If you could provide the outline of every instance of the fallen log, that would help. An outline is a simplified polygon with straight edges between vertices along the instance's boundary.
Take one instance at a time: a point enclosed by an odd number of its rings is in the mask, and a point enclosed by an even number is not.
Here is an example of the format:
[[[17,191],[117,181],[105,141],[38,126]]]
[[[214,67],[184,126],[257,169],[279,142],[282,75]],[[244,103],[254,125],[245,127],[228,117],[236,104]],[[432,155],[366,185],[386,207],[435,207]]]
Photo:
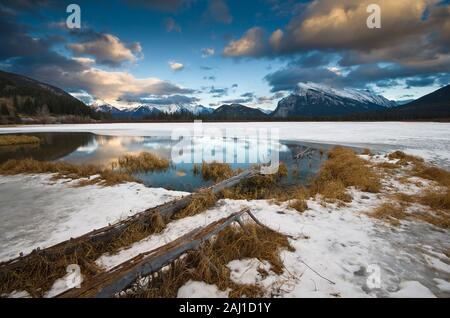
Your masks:
[[[66,254],[76,253],[83,245],[88,244],[92,245],[99,244],[107,244],[120,236],[132,224],[136,224],[147,225],[151,223],[152,215],[157,213],[162,216],[166,222],[171,219],[174,214],[187,206],[198,195],[202,195],[199,193],[194,193],[183,197],[146,210],[138,213],[114,224],[98,229],[94,230],[76,238],[72,238],[47,248],[43,249],[37,249],[27,255],[23,256],[0,263],[0,270],[4,272],[7,271],[21,269],[26,270],[27,260],[33,257],[45,257],[50,261],[54,260]],[[233,186],[245,179],[250,178],[259,174],[258,169],[248,169],[237,175],[225,180],[205,189],[217,193],[225,189]]]
[[[214,222],[205,227],[196,229],[165,245],[150,251],[141,254],[117,266],[106,272],[101,273],[82,284],[80,288],[74,288],[57,295],[58,298],[93,297],[103,298],[112,297],[129,286],[140,277],[149,275],[160,270],[160,269],[174,261],[182,255],[191,250],[199,248],[202,243],[208,240],[234,222],[240,222],[240,217],[245,213],[249,213],[249,208],[244,208],[238,212],[234,213],[227,217]]]

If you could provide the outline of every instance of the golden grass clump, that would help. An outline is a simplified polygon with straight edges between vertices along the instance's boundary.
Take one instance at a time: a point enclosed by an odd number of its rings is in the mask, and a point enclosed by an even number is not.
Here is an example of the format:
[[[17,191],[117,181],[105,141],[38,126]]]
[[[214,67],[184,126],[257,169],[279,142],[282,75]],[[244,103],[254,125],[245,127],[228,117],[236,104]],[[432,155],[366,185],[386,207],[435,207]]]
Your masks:
[[[54,180],[63,179],[82,179],[74,186],[83,186],[96,184],[104,186],[108,186],[128,182],[138,182],[137,180],[128,174],[123,172],[110,170],[108,169],[93,165],[75,165],[70,163],[59,161],[54,162],[40,161],[29,158],[25,159],[9,160],[0,165],[0,175],[6,175],[29,174],[49,173],[56,174],[52,177]]]
[[[40,138],[36,137],[37,136],[17,135],[0,135],[0,146],[14,146],[19,145],[38,144],[41,142]]]
[[[205,243],[197,250],[190,252],[170,265],[168,269],[161,271],[150,279],[148,286],[137,291],[128,297],[154,297],[172,298],[177,296],[178,289],[189,281],[203,281],[209,284],[214,284],[221,290],[230,289],[229,297],[262,297],[264,292],[261,287],[256,285],[242,285],[234,283],[230,278],[230,271],[226,266],[230,261],[248,258],[255,258],[270,263],[272,271],[278,274],[283,272],[284,265],[279,255],[280,249],[293,250],[286,237],[277,232],[251,224],[246,224],[244,230],[236,226],[229,226],[211,240]]]
[[[443,186],[450,187],[450,172],[446,170],[434,166],[430,166],[422,164],[418,164],[413,168],[413,173],[415,176],[434,181],[438,183]]]
[[[450,210],[450,189],[448,188],[445,190],[433,189],[429,189],[427,190],[420,196],[418,198],[419,203],[429,206],[434,209]]]
[[[401,151],[397,151],[390,153],[387,157],[391,160],[399,159],[398,160],[397,164],[403,165],[407,165],[411,163],[413,164],[422,163],[425,161],[421,158],[416,156],[410,155],[407,154]]]
[[[348,203],[352,201],[352,196],[348,193],[346,188],[341,180],[332,180],[322,185],[319,192],[322,196],[322,199],[326,202],[330,203],[334,203],[338,201],[346,202]]]
[[[369,213],[369,216],[382,220],[386,221],[395,226],[400,225],[400,220],[408,216],[403,205],[392,203],[384,203],[376,208],[373,212]]]
[[[293,194],[292,196],[293,200],[289,203],[289,207],[294,209],[298,211],[299,212],[303,212],[308,209],[307,200],[309,196],[308,190],[302,187],[296,189]]]
[[[201,171],[202,178],[205,180],[212,180],[216,182],[222,181],[231,177],[235,174],[235,173],[229,164],[225,163],[220,163],[215,161],[210,163],[204,162],[202,163],[200,171],[197,170],[200,168],[196,165],[194,165],[193,170],[193,174],[199,174]]]
[[[136,155],[127,154],[122,156],[118,159],[118,163],[119,167],[123,169],[129,173],[159,171],[163,171],[169,168],[170,162],[166,159],[159,156],[155,154],[147,152],[142,152]]]
[[[344,201],[352,201],[344,191],[346,187],[353,186],[362,191],[375,193],[380,191],[381,187],[380,176],[362,159],[352,150],[338,146],[329,151],[328,158],[324,163],[317,176],[313,181],[311,185],[312,192],[322,194],[325,198],[332,199],[338,199]]]
[[[258,175],[252,177],[241,181],[238,185],[230,189],[226,189],[222,191],[223,197],[237,200],[275,199],[279,201],[285,201],[293,198],[287,195],[286,189],[278,184],[281,179],[287,176],[288,172],[286,164],[280,161],[278,172],[274,174]]]
[[[212,191],[208,189],[209,190],[202,190],[198,193],[194,195],[190,203],[184,208],[175,214],[173,218],[178,219],[195,215],[205,211],[209,208],[213,207],[216,203],[218,199],[216,195]]]
[[[139,241],[153,234],[162,232],[166,228],[166,223],[163,218],[159,213],[153,213],[150,217],[149,222],[143,223],[136,222],[131,224],[126,228],[124,232],[107,246],[108,252],[114,252],[122,248],[130,245],[135,242]]]

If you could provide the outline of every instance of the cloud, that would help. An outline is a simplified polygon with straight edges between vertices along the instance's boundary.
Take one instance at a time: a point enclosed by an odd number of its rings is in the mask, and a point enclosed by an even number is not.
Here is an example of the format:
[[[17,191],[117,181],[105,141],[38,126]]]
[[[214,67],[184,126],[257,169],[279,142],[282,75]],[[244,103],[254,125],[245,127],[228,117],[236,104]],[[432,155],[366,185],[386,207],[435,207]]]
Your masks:
[[[154,10],[165,12],[175,12],[180,10],[183,8],[189,7],[194,0],[123,0],[126,4],[143,7]]]
[[[434,77],[412,77],[414,78],[407,79],[405,82],[408,87],[423,87],[432,85],[436,82],[436,78]]]
[[[233,20],[233,18],[225,1],[223,0],[209,0],[208,6],[207,10],[205,14],[206,18],[212,19],[212,20],[226,24],[230,24]]]
[[[251,102],[254,99],[244,98],[236,98],[238,99],[233,99],[221,101],[222,104],[239,104]]]
[[[63,84],[67,87],[84,90],[99,99],[112,101],[117,100],[124,96],[162,95],[179,94],[189,94],[194,93],[194,90],[183,88],[170,82],[155,78],[135,78],[132,74],[125,72],[111,72],[93,68],[72,74],[58,74],[59,82]]]
[[[242,97],[249,98],[253,99],[255,96],[256,95],[252,92],[248,92],[240,95]]]
[[[165,27],[167,32],[172,32],[172,31],[180,33],[181,31],[181,27],[177,24],[173,18],[170,17],[165,20]]]
[[[284,97],[285,95],[285,94],[281,92],[277,92],[271,96],[263,96],[257,97],[257,102],[260,104],[270,104],[274,101],[276,101]]]
[[[302,10],[284,27],[276,29],[266,39],[263,29],[256,27],[250,29],[238,40],[232,41],[224,48],[224,55],[234,57],[294,57],[298,60],[290,64],[293,70],[283,69],[271,74],[267,78],[279,79],[284,78],[284,84],[277,80],[275,86],[280,87],[297,79],[316,79],[320,82],[345,82],[345,77],[340,76],[345,69],[353,71],[346,79],[357,78],[362,79],[365,85],[370,77],[379,81],[385,80],[390,76],[406,79],[417,74],[421,76],[450,72],[450,6],[448,1],[430,0],[399,0],[395,1],[380,0],[376,3],[381,7],[382,29],[369,29],[365,23],[369,15],[366,10],[372,0],[327,0],[323,1],[312,1],[302,5]],[[319,68],[319,73],[325,76],[323,81],[312,73],[310,68],[314,65]],[[340,56],[339,64],[329,65],[333,57]],[[279,7],[282,1],[270,0],[274,7]],[[438,75],[439,80],[443,75]],[[329,71],[336,73],[331,75]]]
[[[110,66],[119,66],[125,62],[134,62],[141,55],[142,49],[139,42],[128,44],[123,43],[118,37],[111,34],[91,33],[89,35],[90,39],[79,43],[72,43],[67,45],[67,48],[71,50],[75,55],[86,55],[93,56],[97,63],[104,64]],[[79,35],[85,37],[87,34],[81,34]]]
[[[207,57],[212,56],[216,53],[215,52],[214,48],[202,48],[201,51],[202,54],[202,58],[206,58]]]
[[[150,104],[163,105],[170,105],[175,104],[190,105],[198,103],[200,101],[199,99],[195,97],[191,97],[183,95],[173,95],[169,96],[160,98],[143,98],[142,97],[141,102]]]
[[[265,76],[265,79],[271,87],[271,92],[276,92],[286,90],[294,90],[299,82],[305,82],[309,81],[314,82],[325,83],[334,86],[342,86],[342,79],[335,73],[325,68],[318,68],[314,67],[310,68],[301,66],[293,67],[288,67],[278,70]]]
[[[216,88],[213,86],[212,85],[209,91],[210,94],[213,94],[213,97],[222,97],[226,95],[228,95],[228,88]]]
[[[169,64],[169,67],[173,70],[171,71],[177,72],[183,70],[185,66],[182,63],[171,61],[167,63]]]
[[[264,30],[259,27],[255,27],[250,29],[239,39],[230,41],[224,49],[223,54],[225,56],[233,57],[250,56],[256,57],[264,55],[266,52],[267,47],[265,41],[264,34]]]

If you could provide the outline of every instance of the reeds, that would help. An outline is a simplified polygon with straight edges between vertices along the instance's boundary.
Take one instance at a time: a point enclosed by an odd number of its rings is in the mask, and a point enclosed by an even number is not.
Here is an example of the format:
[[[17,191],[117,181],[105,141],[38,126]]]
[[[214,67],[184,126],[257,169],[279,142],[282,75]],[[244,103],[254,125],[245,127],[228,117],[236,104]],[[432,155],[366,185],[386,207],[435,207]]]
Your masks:
[[[197,281],[203,281],[209,284],[214,284],[221,290],[230,290],[229,297],[262,297],[265,291],[259,285],[245,285],[237,284],[230,279],[230,271],[226,266],[230,261],[248,258],[255,258],[261,261],[267,261],[271,266],[271,270],[277,274],[282,274],[284,266],[279,254],[281,249],[293,250],[286,237],[277,232],[251,224],[246,224],[243,229],[236,226],[231,226],[222,231],[213,239],[205,243],[197,250],[188,253],[174,262],[169,267],[150,278],[148,285],[127,296],[132,297],[177,297],[178,289],[190,280]]]
[[[313,194],[318,193],[322,195],[324,199],[332,201],[337,200],[341,200],[347,202],[352,200],[346,192],[345,188],[352,186],[359,190],[366,192],[371,192],[375,193],[380,191],[381,187],[380,176],[361,158],[352,150],[338,146],[329,151],[327,159],[322,166],[317,176],[313,181],[310,187]]]
[[[109,186],[129,182],[138,182],[138,180],[126,173],[105,168],[93,165],[75,165],[70,163],[59,161],[52,162],[40,161],[29,158],[25,159],[9,160],[0,165],[0,175],[7,175],[28,174],[51,173],[55,175],[51,176],[53,180],[66,179],[73,179],[71,180],[82,179],[74,186],[83,186],[97,184],[103,186]]]
[[[146,152],[142,152],[136,155],[127,154],[123,156],[118,159],[118,166],[124,170],[129,173],[146,172],[159,171],[163,171],[168,169],[170,164],[169,160],[161,157],[153,153]]]
[[[0,146],[17,146],[15,145],[39,144],[41,140],[37,137],[35,136],[19,135],[0,135]]]
[[[173,216],[174,219],[178,219],[198,214],[214,206],[219,198],[209,189],[207,190],[202,190],[198,193],[194,195],[190,203],[184,208]]]
[[[198,175],[201,171],[202,178],[205,180],[211,180],[215,182],[219,182],[232,177],[235,173],[229,164],[216,162],[215,161],[210,163],[203,162],[200,169],[198,165],[194,165],[193,169],[193,173]]]

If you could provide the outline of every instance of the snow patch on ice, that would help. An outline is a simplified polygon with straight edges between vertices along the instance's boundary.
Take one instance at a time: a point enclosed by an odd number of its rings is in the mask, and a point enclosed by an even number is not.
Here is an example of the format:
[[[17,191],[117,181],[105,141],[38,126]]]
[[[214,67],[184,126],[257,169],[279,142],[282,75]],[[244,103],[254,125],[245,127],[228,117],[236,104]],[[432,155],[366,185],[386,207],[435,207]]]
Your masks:
[[[390,297],[395,298],[435,298],[435,296],[430,290],[420,283],[416,281],[405,281],[400,283],[400,289],[396,292],[390,293]]]
[[[0,261],[16,257],[21,253],[27,254],[34,249],[48,247],[70,238],[79,236],[96,228],[100,228],[147,209],[187,194],[186,192],[171,191],[160,188],[148,188],[141,184],[135,183],[129,183],[108,187],[93,186],[79,187],[71,187],[71,183],[66,180],[52,181],[51,175],[45,174],[32,175],[0,176]]]
[[[189,280],[186,284],[179,288],[177,296],[179,298],[224,298],[228,297],[229,291],[220,291],[216,285],[207,284],[203,282]]]

